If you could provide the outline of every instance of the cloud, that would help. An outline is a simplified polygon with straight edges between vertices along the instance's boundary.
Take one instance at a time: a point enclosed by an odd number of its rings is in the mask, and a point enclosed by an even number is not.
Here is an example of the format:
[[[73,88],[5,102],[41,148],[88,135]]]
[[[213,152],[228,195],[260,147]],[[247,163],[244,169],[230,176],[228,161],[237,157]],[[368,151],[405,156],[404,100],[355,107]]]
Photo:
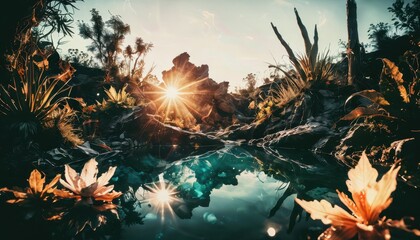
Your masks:
[[[202,24],[203,24],[205,28],[203,34],[205,35],[203,36],[211,37],[215,39],[220,39],[221,37],[221,33],[220,29],[216,26],[215,20],[216,16],[214,13],[204,10],[201,12],[201,16]]]
[[[126,10],[133,12],[131,13],[137,14],[136,10],[132,7],[131,0],[124,0],[123,6],[123,10],[126,11],[128,11]]]
[[[202,14],[203,21],[204,25],[208,28],[208,31],[213,31],[217,30],[215,23],[215,14],[205,10],[203,10],[201,14]]]
[[[290,1],[291,0],[274,0],[274,2],[280,5],[290,6],[294,6],[293,5]]]
[[[319,15],[318,22],[318,26],[320,26],[320,27],[326,24],[327,20],[327,18],[325,12],[318,11],[318,17]]]
[[[246,38],[246,39],[251,41],[255,39],[253,38],[255,37],[248,35],[244,37]]]

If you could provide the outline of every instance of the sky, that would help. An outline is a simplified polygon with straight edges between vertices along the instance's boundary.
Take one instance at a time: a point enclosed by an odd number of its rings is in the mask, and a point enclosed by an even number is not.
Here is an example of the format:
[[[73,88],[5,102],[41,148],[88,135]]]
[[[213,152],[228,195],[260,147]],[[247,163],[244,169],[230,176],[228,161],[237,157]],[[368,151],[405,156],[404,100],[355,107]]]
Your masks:
[[[269,74],[268,65],[277,63],[288,64],[288,58],[284,49],[279,42],[270,25],[272,21],[295,52],[302,53],[304,48],[303,41],[297,25],[293,10],[295,6],[312,39],[314,26],[317,23],[319,35],[319,45],[321,51],[329,50],[330,55],[334,56],[339,54],[339,39],[347,40],[346,23],[346,0],[86,0],[77,4],[78,9],[74,15],[75,20],[82,20],[89,23],[91,8],[97,9],[105,21],[109,19],[111,15],[119,15],[124,22],[130,25],[131,29],[130,35],[126,37],[125,45],[134,43],[136,37],[140,37],[146,42],[153,43],[154,47],[145,58],[148,67],[155,65],[154,74],[161,80],[161,72],[171,68],[173,58],[184,52],[189,52],[191,62],[198,66],[202,64],[208,64],[210,77],[217,82],[229,81],[231,91],[236,87],[244,87],[243,78],[249,73],[255,73],[261,82],[263,78]],[[367,31],[371,23],[390,22],[391,16],[387,9],[395,0],[357,0],[359,36],[361,42],[368,43]],[[68,48],[77,48],[86,52],[86,46],[90,43],[76,34],[64,45],[60,46],[63,54],[67,53]],[[75,23],[75,33],[79,33]]]

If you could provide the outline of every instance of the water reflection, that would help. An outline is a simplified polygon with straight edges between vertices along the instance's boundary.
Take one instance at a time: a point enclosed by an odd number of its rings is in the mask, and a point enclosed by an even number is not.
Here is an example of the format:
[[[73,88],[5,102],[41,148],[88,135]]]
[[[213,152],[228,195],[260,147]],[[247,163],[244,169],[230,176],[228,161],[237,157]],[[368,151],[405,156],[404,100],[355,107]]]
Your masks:
[[[222,149],[205,153],[201,155],[188,157],[172,162],[157,158],[147,153],[139,154],[129,153],[120,162],[113,160],[111,165],[118,165],[115,176],[110,183],[115,185],[115,189],[125,193],[117,200],[118,208],[118,218],[112,212],[102,211],[89,207],[63,208],[64,216],[59,222],[48,222],[43,219],[36,220],[40,239],[174,239],[274,239],[307,239],[308,235],[315,234],[322,231],[320,223],[309,221],[295,224],[303,210],[293,201],[296,196],[306,199],[325,197],[335,198],[335,189],[340,187],[335,184],[345,182],[337,179],[346,176],[337,169],[331,166],[324,159],[314,157],[311,153],[297,152],[279,152],[268,149],[243,148],[236,146],[228,146]],[[10,222],[10,226],[26,229],[17,217],[14,223]],[[11,233],[12,239],[27,239],[34,237],[30,234],[18,238]],[[28,227],[32,229],[31,222],[27,221]],[[330,181],[332,175],[338,181]]]
[[[265,151],[235,147],[227,147],[223,149],[198,156],[185,158],[170,165],[161,176],[175,186],[177,191],[177,201],[170,202],[170,207],[176,215],[177,219],[170,215],[164,216],[165,222],[160,221],[151,207],[141,209],[146,217],[144,226],[136,226],[126,229],[123,235],[125,239],[135,239],[136,233],[141,232],[145,239],[265,239],[273,235],[279,236],[283,239],[289,239],[306,238],[309,226],[303,223],[295,231],[291,232],[297,218],[303,210],[293,200],[296,194],[314,198],[318,194],[333,192],[336,187],[335,182],[328,181],[322,182],[318,180],[326,178],[326,174],[337,174],[336,169],[329,167],[325,160],[320,161],[309,154],[306,156],[299,152],[298,157],[311,159],[296,159],[303,163],[299,164],[286,160],[292,156],[287,156],[276,153],[268,155]]]

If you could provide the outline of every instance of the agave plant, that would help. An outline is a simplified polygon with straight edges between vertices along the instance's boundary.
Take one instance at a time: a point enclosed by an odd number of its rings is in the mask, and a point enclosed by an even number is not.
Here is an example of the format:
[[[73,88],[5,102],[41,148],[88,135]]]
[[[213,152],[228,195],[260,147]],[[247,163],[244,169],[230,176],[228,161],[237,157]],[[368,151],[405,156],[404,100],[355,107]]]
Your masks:
[[[106,95],[109,96],[107,100],[104,99],[101,104],[98,102],[97,104],[100,109],[106,109],[112,106],[116,106],[126,108],[130,108],[135,106],[136,100],[132,97],[130,95],[126,90],[127,86],[125,86],[120,90],[117,92],[115,88],[111,86],[109,90],[105,90]]]
[[[293,68],[292,70],[287,69],[281,65],[270,65],[269,67],[274,69],[283,73],[284,77],[279,81],[274,82],[271,86],[267,99],[262,100],[264,105],[269,102],[273,102],[273,107],[282,108],[288,104],[291,101],[301,96],[304,91],[318,84],[328,84],[335,79],[335,73],[332,66],[332,61],[327,52],[323,54],[318,54],[318,33],[316,25],[314,31],[314,39],[312,43],[309,37],[307,30],[300,17],[298,12],[295,8],[294,10],[297,22],[304,41],[305,49],[305,53],[302,55],[296,55],[275,26],[271,23],[274,32],[282,45],[286,50]],[[257,122],[269,116],[266,112],[266,106],[260,110],[257,116]]]
[[[289,56],[289,59],[293,65],[294,69],[298,76],[290,76],[284,68],[280,66],[269,66],[275,68],[281,71],[291,80],[299,78],[305,82],[325,81],[325,82],[333,80],[334,76],[334,72],[332,66],[331,59],[328,55],[328,51],[324,54],[320,55],[318,53],[318,33],[316,24],[314,30],[314,41],[315,42],[311,43],[307,30],[302,21],[300,17],[296,8],[294,10],[297,22],[304,41],[305,47],[305,54],[300,56],[296,56],[292,49],[287,43],[279,32],[276,26],[274,26],[272,22],[271,25],[276,35],[280,42],[286,50]]]
[[[0,85],[0,117],[7,119],[13,131],[24,138],[35,135],[42,128],[45,121],[51,114],[66,102],[71,88],[68,83],[75,70],[69,65],[61,63],[62,73],[52,76],[45,76],[46,65],[44,60],[42,66],[36,65],[40,62],[35,62],[31,55],[23,61],[23,65],[16,69],[11,83],[6,85]]]

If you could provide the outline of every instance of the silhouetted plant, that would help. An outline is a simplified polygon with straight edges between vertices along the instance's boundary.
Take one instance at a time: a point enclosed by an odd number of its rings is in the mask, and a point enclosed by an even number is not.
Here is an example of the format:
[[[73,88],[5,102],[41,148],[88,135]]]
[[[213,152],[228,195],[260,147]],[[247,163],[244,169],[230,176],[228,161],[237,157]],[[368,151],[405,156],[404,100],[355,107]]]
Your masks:
[[[417,35],[420,34],[420,0],[415,0],[411,1],[406,4],[404,0],[395,0],[391,7],[388,8],[388,11],[392,13],[393,16],[392,21],[394,21],[394,25],[396,28],[408,33]]]
[[[24,140],[29,140],[40,132],[44,128],[52,125],[46,123],[51,120],[53,112],[57,111],[65,105],[68,99],[72,99],[68,95],[71,88],[68,84],[74,72],[74,70],[70,64],[64,62],[60,62],[61,73],[49,76],[46,72],[48,68],[48,52],[37,49],[29,53],[21,53],[19,58],[21,62],[14,71],[13,79],[10,84],[0,84],[0,117],[8,123],[9,130],[12,137]],[[39,59],[35,59],[34,55],[38,55]]]
[[[147,73],[144,72],[145,68],[145,63],[144,58],[153,46],[151,43],[145,43],[142,38],[137,38],[134,45],[135,46],[127,45],[124,49],[122,45],[124,38],[130,31],[130,26],[122,21],[120,17],[113,15],[108,21],[104,22],[102,17],[96,9],[91,9],[91,25],[83,22],[79,23],[79,33],[84,39],[88,39],[92,41],[91,45],[88,47],[88,51],[94,53],[96,58],[100,63],[107,74],[105,78],[106,81],[113,81],[113,83],[119,90],[125,83],[129,83],[134,87],[139,86],[144,81],[155,78],[152,74],[153,68],[152,66]]]
[[[77,49],[68,49],[68,53],[65,57],[65,60],[71,63],[72,64],[89,67],[94,67],[95,65],[94,60],[93,62],[93,57],[86,53]]]
[[[420,95],[418,74],[419,70],[419,66],[417,61],[413,62],[417,65],[412,65],[412,63],[406,62],[410,67],[412,71],[412,79],[409,81],[404,81],[403,76],[398,67],[391,61],[385,58],[383,60],[383,67],[379,84],[379,92],[375,90],[364,90],[353,94],[347,99],[346,104],[356,96],[360,96],[368,100],[372,103],[367,106],[359,106],[346,115],[340,120],[353,120],[360,117],[366,117],[380,115],[387,117],[397,117],[409,122],[414,121],[419,116],[415,116],[419,108],[419,99]]]
[[[122,63],[123,67],[125,70],[124,75],[134,80],[139,83],[145,79],[151,77],[151,72],[153,71],[153,67],[144,75],[145,62],[144,59],[145,55],[150,51],[154,44],[149,43],[145,43],[142,38],[137,38],[135,42],[134,48],[128,45],[123,52],[124,60]]]
[[[105,70],[110,71],[117,71],[118,74],[117,59],[117,55],[122,52],[122,43],[125,38],[125,35],[130,32],[130,26],[126,24],[117,16],[113,15],[110,20],[104,22],[102,17],[96,9],[92,9],[91,12],[91,26],[86,23],[82,22],[79,23],[79,33],[82,38],[91,40],[92,42],[90,46],[88,46],[88,50],[94,53],[96,58],[99,60]]]
[[[294,99],[301,95],[305,90],[317,85],[328,84],[335,79],[335,73],[333,70],[332,59],[328,56],[328,52],[322,55],[318,54],[318,32],[315,24],[314,35],[314,39],[313,43],[310,41],[308,33],[296,9],[294,9],[297,22],[304,41],[305,49],[305,53],[297,56],[279,32],[276,26],[274,26],[272,22],[271,25],[277,37],[282,45],[286,50],[290,61],[294,69],[290,70],[281,65],[270,65],[269,67],[274,69],[278,72],[282,72],[284,76],[283,78],[273,82],[270,87],[268,96],[261,102],[257,104],[259,111],[258,111],[256,120],[260,122],[270,116],[272,112],[272,108],[281,108]]]
[[[368,31],[368,37],[372,42],[373,48],[374,46],[377,50],[382,49],[386,46],[386,43],[390,41],[392,38],[390,35],[391,25],[388,23],[381,22],[377,24],[370,24]]]

